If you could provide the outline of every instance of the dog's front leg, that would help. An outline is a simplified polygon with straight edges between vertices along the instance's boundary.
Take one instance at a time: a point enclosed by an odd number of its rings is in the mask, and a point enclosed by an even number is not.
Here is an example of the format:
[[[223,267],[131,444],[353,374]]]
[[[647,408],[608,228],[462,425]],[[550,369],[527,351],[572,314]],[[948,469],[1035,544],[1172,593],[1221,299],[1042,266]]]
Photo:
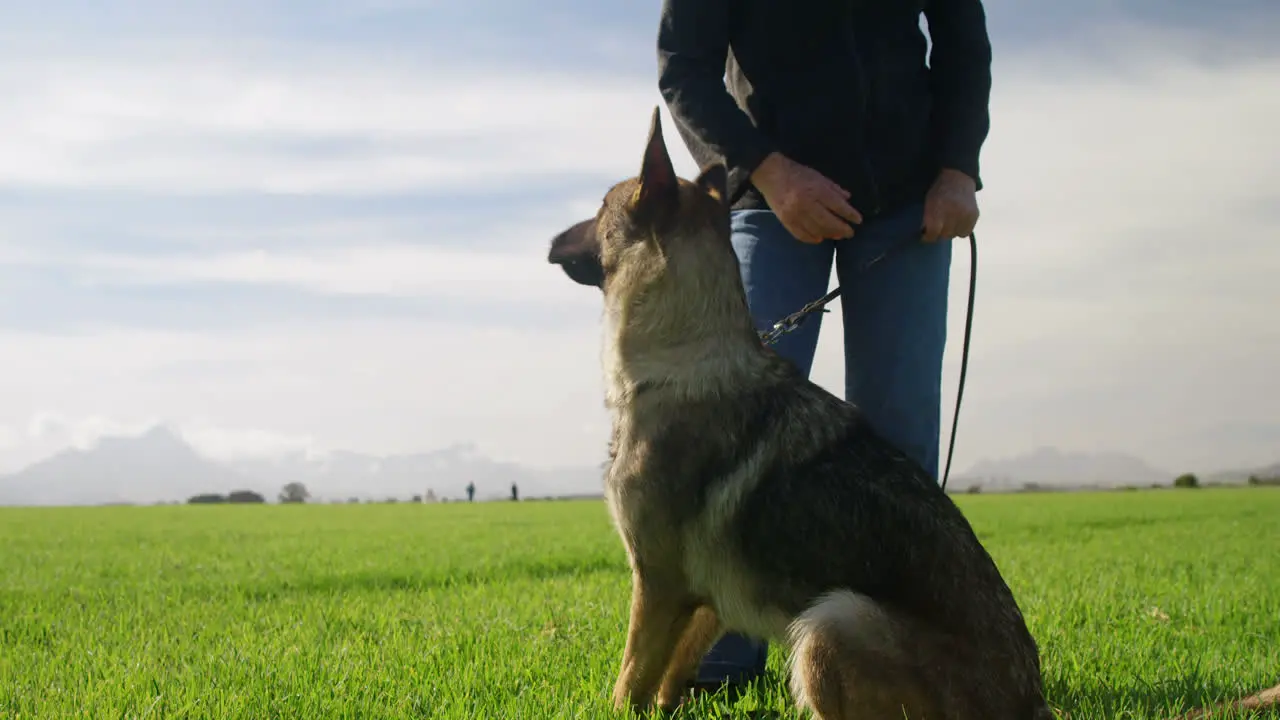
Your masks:
[[[620,672],[613,693],[613,705],[620,710],[630,706],[639,710],[649,706],[669,664],[677,644],[693,616],[696,604],[690,600],[679,583],[657,580],[637,572],[633,578],[633,591],[627,640]]]
[[[683,698],[688,684],[695,676],[703,658],[723,633],[723,628],[715,611],[710,605],[703,605],[696,610],[686,628],[674,652],[661,683],[657,698],[657,702],[660,707],[670,710],[675,709]]]

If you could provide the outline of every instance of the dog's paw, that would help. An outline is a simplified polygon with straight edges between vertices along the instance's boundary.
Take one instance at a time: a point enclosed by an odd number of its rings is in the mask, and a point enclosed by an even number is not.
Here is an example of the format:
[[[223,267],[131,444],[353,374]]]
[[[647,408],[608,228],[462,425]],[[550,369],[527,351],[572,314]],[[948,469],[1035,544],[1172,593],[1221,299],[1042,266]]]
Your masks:
[[[668,693],[664,692],[659,694],[655,704],[658,709],[664,713],[674,713],[690,699],[688,695],[679,692],[673,693]]]
[[[650,699],[639,699],[624,695],[615,692],[612,699],[612,704],[615,710],[621,713],[625,713],[629,708],[636,717],[646,716],[652,710],[662,710],[664,709],[660,703],[655,703]]]
[[[637,703],[633,702],[628,693],[622,688],[615,688],[612,697],[612,704],[614,709],[619,712],[624,712],[628,709],[632,709],[638,713],[644,709]]]

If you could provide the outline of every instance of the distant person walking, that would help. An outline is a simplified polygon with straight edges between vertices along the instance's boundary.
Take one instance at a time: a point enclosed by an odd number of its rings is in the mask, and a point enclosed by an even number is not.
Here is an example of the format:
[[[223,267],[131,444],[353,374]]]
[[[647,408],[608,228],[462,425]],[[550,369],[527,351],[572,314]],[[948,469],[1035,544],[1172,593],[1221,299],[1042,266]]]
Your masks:
[[[466,491],[468,502],[473,502],[476,488],[473,482],[469,482],[466,487]]]
[[[518,488],[517,484],[513,482],[511,486],[511,501],[518,501],[519,499]]]
[[[718,160],[727,164],[732,238],[751,310],[762,330],[827,292],[833,264],[842,288],[846,398],[860,406],[878,431],[936,476],[938,470],[942,359],[946,337],[951,238],[970,235],[978,219],[979,153],[988,133],[991,53],[982,0],[822,0],[801,4],[764,0],[664,0],[658,34],[659,88],[680,133],[699,166]],[[703,659],[698,685],[750,680],[764,671],[767,646],[729,634]],[[807,375],[811,369],[822,318],[817,315],[773,346]],[[919,240],[863,275],[858,268],[883,252],[913,239]],[[931,52],[919,25],[921,12],[927,20]]]

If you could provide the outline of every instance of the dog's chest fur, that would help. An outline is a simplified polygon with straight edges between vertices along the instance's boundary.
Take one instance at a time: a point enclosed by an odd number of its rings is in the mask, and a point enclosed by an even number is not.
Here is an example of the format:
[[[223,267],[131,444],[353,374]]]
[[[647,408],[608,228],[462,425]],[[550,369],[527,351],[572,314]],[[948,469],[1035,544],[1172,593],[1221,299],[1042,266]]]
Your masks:
[[[724,417],[716,403],[684,403],[680,413],[670,412],[670,399],[655,396],[616,413],[609,469],[604,488],[611,513],[634,566],[639,571],[662,576],[664,582],[677,583],[692,597],[712,605],[727,628],[761,637],[783,639],[790,616],[765,602],[758,591],[759,581],[740,554],[738,511],[762,478],[762,465],[770,461],[777,446],[761,441],[776,418]],[[717,427],[717,432],[697,432],[708,427]],[[664,421],[654,421],[659,413]]]

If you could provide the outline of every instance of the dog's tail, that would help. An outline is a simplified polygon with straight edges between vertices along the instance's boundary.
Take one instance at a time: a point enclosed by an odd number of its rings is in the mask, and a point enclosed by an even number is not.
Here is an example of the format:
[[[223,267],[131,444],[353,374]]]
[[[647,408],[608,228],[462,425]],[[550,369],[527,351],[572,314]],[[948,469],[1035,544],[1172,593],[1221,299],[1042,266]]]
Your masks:
[[[936,716],[928,680],[912,671],[914,656],[928,640],[927,633],[914,632],[908,623],[867,596],[839,589],[822,595],[789,626],[791,690],[799,707],[810,709],[819,720],[845,720],[861,718],[901,717],[905,708],[908,718]],[[1198,720],[1214,716],[1217,712],[1262,710],[1280,707],[1280,684],[1254,695],[1187,712],[1170,720]],[[1038,695],[1026,717],[1036,720],[1056,720],[1054,714]],[[1071,718],[1069,713],[1058,713],[1058,719]]]
[[[926,688],[911,669],[909,631],[886,609],[867,596],[843,589],[823,594],[789,626],[791,690],[798,706],[810,709],[820,720],[840,720],[863,717],[897,717],[906,709],[909,717],[932,716]]]
[[[811,710],[819,720],[863,720],[896,717],[923,718],[976,718],[996,715],[1024,720],[1055,720],[1037,685],[1024,687],[1012,672],[1008,678],[984,677],[964,659],[971,653],[962,639],[945,637],[864,595],[843,589],[822,595],[789,626],[791,690],[799,706]]]

